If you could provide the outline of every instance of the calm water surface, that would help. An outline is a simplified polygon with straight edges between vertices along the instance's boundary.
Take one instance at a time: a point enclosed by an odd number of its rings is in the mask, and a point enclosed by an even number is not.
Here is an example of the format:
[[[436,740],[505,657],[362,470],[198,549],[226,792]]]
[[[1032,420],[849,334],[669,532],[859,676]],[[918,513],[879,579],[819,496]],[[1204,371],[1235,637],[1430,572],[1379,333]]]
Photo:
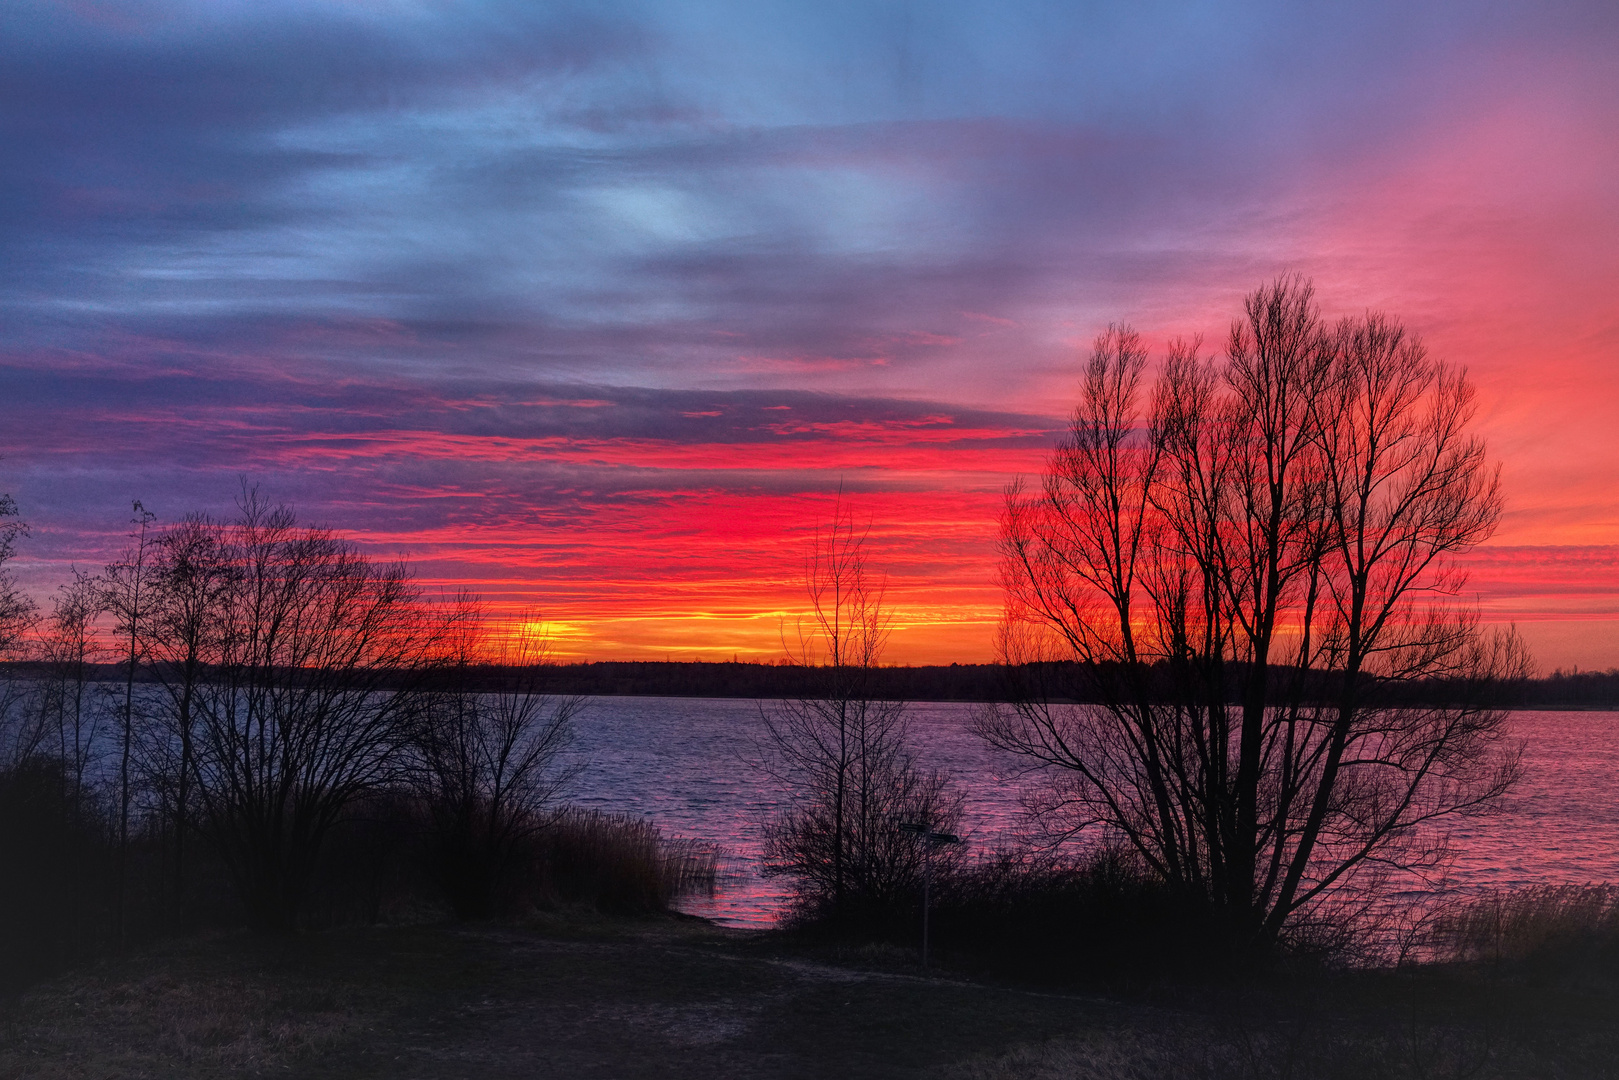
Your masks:
[[[716,897],[689,899],[683,909],[733,925],[768,925],[787,895],[787,882],[759,875],[761,825],[785,805],[784,797],[759,770],[760,704],[746,699],[592,698],[578,722],[579,737],[573,752],[586,765],[574,787],[572,802],[604,810],[649,817],[669,833],[717,842],[728,854],[725,878]],[[1619,881],[1619,712],[1522,712],[1511,715],[1511,733],[1525,741],[1526,778],[1499,816],[1459,823],[1451,834],[1457,852],[1450,884],[1465,890],[1556,882]],[[990,848],[1016,831],[1020,806],[1016,762],[985,747],[969,730],[973,705],[928,702],[910,707],[913,736],[921,765],[950,771],[967,797],[965,831],[975,851]]]

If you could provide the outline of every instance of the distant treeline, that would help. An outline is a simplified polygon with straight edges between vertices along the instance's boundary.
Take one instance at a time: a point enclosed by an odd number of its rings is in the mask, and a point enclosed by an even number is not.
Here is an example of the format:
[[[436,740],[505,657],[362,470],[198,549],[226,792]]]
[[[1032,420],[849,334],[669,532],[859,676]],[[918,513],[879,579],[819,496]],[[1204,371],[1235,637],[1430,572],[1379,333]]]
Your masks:
[[[824,669],[748,662],[601,661],[544,666],[545,693],[561,696],[653,696],[775,699],[813,697],[824,691]],[[1004,699],[1007,684],[1005,668],[992,664],[871,668],[861,677],[873,700],[956,701],[991,701]],[[475,690],[497,693],[531,677],[531,669],[486,665],[456,670],[456,680],[470,679]],[[85,666],[88,681],[109,682],[124,680],[127,668],[122,664],[106,663]],[[0,664],[0,668],[23,677],[44,673],[40,665],[25,663]],[[136,683],[160,681],[159,673],[147,666],[137,670]],[[411,672],[412,681],[433,683],[434,674]]]
[[[606,661],[556,666],[549,681],[554,693],[614,696],[669,696],[789,699],[814,697],[822,693],[825,676],[820,668],[745,662],[714,663],[710,662]],[[1006,695],[1006,676],[1001,664],[954,664],[911,667],[876,667],[862,673],[863,690],[874,700],[950,701],[995,701]],[[500,673],[490,671],[491,682],[499,682]]]
[[[1527,680],[1516,688],[1521,695],[1516,703],[1526,707],[1538,708],[1597,709],[1619,709],[1619,669],[1610,669],[1604,672],[1580,671],[1564,672],[1560,670],[1547,677]]]
[[[605,661],[557,666],[549,674],[548,684],[552,693],[612,696],[663,696],[773,698],[815,697],[825,678],[817,668],[744,662]],[[998,664],[954,664],[875,668],[864,674],[866,691],[875,700],[988,702],[1006,700],[1014,688],[1027,686],[1028,667],[1012,668]],[[1619,709],[1619,668],[1603,672],[1558,672],[1543,678],[1519,680],[1491,688],[1491,693],[1503,707],[1559,709]],[[1059,691],[1051,696],[1088,700],[1094,678],[1077,664],[1057,664],[1040,680]],[[1401,697],[1425,703],[1453,696],[1448,685],[1434,681],[1401,688]],[[506,676],[493,667],[480,673],[491,689],[498,687]]]
[[[824,673],[820,668],[747,662],[639,661],[599,661],[548,666],[543,675],[547,693],[562,695],[791,699],[814,697],[823,690]],[[996,663],[877,667],[864,674],[865,690],[874,700],[983,702],[1007,700],[1013,690],[1028,690],[1031,665],[1013,669]],[[1559,670],[1548,676],[1492,686],[1488,692],[1501,707],[1541,709],[1619,709],[1619,668],[1604,672]],[[1038,680],[1053,699],[1091,700],[1094,677],[1076,664],[1048,664]],[[471,679],[477,688],[491,692],[508,689],[518,675],[517,670],[490,665],[457,672],[457,679]],[[1405,702],[1427,704],[1451,698],[1453,688],[1441,681],[1400,686],[1398,695]],[[124,678],[122,665],[102,664],[90,678],[109,680]],[[147,681],[153,674],[144,671],[137,681]],[[1232,668],[1233,692],[1239,669]]]

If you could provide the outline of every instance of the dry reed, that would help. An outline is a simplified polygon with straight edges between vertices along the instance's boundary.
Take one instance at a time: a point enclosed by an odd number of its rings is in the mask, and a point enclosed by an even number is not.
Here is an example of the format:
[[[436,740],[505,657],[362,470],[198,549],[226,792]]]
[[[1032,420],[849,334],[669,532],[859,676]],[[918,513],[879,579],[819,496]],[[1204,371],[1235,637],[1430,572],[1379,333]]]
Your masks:
[[[667,837],[651,820],[581,808],[569,808],[556,814],[542,831],[537,841],[545,891],[554,899],[569,903],[584,903],[612,913],[639,913],[665,910],[680,896],[713,891],[718,874],[719,850],[713,845],[685,838]]]
[[[1459,902],[1440,912],[1434,921],[1435,956],[1445,959],[1461,961],[1520,961],[1573,948],[1604,950],[1619,946],[1619,887],[1608,885],[1546,884],[1513,891],[1498,892]]]

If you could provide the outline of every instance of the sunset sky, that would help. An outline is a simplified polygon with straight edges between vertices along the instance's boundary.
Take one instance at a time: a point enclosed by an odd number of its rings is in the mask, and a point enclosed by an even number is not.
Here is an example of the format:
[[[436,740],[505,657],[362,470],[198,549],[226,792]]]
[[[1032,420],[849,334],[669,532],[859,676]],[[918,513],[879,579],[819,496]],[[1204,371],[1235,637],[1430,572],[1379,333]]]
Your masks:
[[[871,530],[870,561],[889,576],[893,662],[989,660],[1001,601],[993,552],[1000,493],[1012,475],[1038,472],[1075,399],[1077,365],[1109,321],[1129,321],[1155,341],[1199,332],[1218,343],[1245,292],[1283,272],[1312,275],[1329,317],[1378,309],[1401,316],[1439,356],[1468,367],[1480,391],[1478,427],[1503,465],[1508,511],[1495,539],[1468,560],[1485,619],[1518,624],[1542,666],[1619,667],[1619,5],[1588,3],[896,3],[139,0],[8,0],[0,14],[0,482],[32,525],[15,567],[42,604],[73,565],[95,569],[118,550],[133,498],[169,521],[193,510],[228,516],[241,477],[382,555],[405,554],[429,590],[476,587],[501,611],[538,610],[567,658],[776,658],[801,598],[805,545],[838,491]]]

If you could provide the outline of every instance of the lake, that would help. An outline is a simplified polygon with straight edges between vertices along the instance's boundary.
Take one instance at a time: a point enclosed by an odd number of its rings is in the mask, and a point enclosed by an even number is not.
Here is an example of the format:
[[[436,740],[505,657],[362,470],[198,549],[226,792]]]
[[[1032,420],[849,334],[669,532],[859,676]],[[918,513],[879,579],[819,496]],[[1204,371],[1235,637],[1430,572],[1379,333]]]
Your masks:
[[[578,739],[570,754],[584,766],[569,795],[576,805],[651,818],[667,833],[715,842],[727,851],[726,872],[716,896],[687,898],[681,908],[728,925],[759,926],[773,922],[788,893],[788,882],[759,874],[761,825],[785,805],[785,797],[757,767],[761,703],[738,699],[591,697],[577,722]],[[1449,884],[1464,891],[1519,887],[1542,882],[1619,882],[1619,712],[1519,712],[1510,716],[1510,732],[1525,742],[1525,778],[1498,816],[1456,822],[1450,839],[1457,854]],[[986,748],[969,730],[973,704],[923,703],[909,707],[914,745],[921,766],[949,770],[968,799],[963,829],[974,850],[988,849],[1017,829],[1020,808],[1016,761]]]

